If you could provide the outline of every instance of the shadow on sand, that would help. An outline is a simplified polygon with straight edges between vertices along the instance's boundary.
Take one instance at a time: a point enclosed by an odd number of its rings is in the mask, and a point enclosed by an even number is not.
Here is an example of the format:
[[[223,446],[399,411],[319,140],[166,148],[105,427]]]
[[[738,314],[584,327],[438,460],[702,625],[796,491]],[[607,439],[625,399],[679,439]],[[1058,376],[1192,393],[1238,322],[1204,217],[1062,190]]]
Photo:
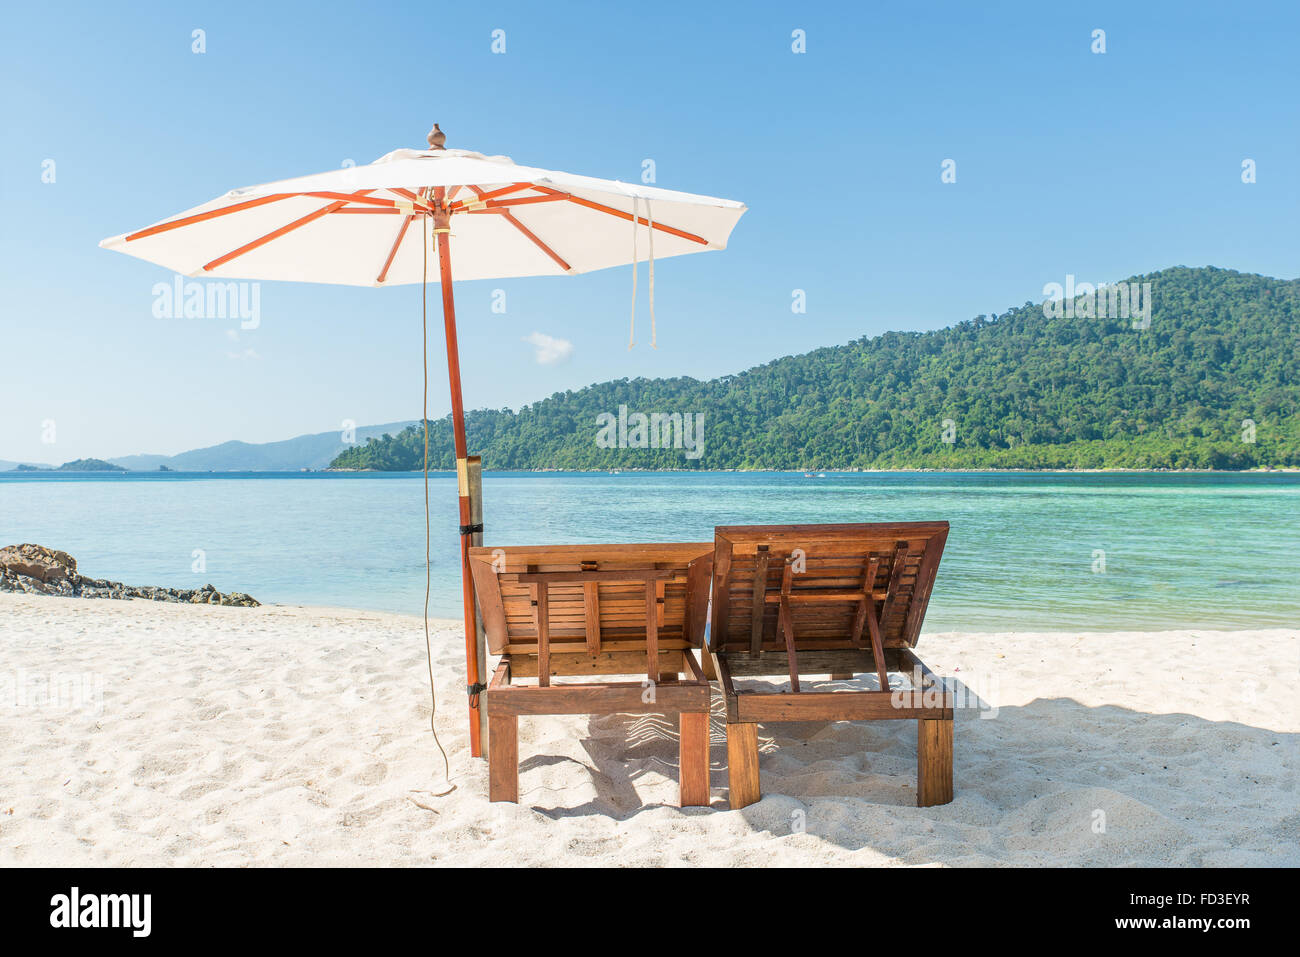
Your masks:
[[[956,720],[954,774],[956,797],[948,806],[916,808],[916,723],[909,721],[761,724],[760,729],[762,801],[738,811],[758,835],[772,839],[823,840],[849,851],[869,849],[907,863],[1036,864],[1300,865],[1300,735],[1182,714],[1150,714],[1116,706],[1089,707],[1069,698],[1053,698],[990,712],[977,707],[959,710]],[[678,764],[676,724],[660,715],[610,715],[590,719],[590,735],[583,743],[595,796],[577,806],[560,806],[563,795],[523,794],[524,803],[555,819],[597,814],[625,821],[651,808],[675,805]],[[724,715],[716,694],[711,724],[711,809],[689,808],[679,813],[693,816],[728,811]],[[520,762],[525,781],[529,769],[576,759],[533,755]],[[637,788],[653,773],[657,788]]]

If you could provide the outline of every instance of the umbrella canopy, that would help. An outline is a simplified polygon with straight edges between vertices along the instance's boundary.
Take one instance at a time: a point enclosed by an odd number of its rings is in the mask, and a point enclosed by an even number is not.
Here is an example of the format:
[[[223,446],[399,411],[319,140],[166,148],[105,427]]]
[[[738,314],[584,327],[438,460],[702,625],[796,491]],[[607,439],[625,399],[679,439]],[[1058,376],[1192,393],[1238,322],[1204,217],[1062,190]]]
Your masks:
[[[731,231],[746,208],[738,202],[516,165],[509,158],[442,148],[446,138],[435,123],[427,150],[398,149],[365,166],[347,168],[241,189],[143,229],[101,241],[101,246],[147,260],[188,276],[382,286],[434,281],[441,285],[458,486],[471,754],[481,756],[479,694],[485,687],[479,676],[475,605],[467,552],[476,535],[481,542],[482,522],[474,522],[452,286],[456,279],[506,278],[586,272],[638,261],[638,234],[649,262],[649,305],[653,325],[654,259],[725,247]],[[425,364],[426,644],[429,577],[427,360]]]
[[[240,189],[144,229],[107,239],[99,244],[191,276],[383,286],[421,282],[424,277],[422,239],[429,231],[410,227],[415,216],[429,212],[435,189],[444,188],[456,247],[451,280],[539,276],[586,272],[634,262],[634,233],[641,233],[639,256],[645,257],[652,239],[655,259],[722,248],[746,207],[739,202],[517,165],[506,157],[452,149],[398,149],[365,166],[352,167]]]

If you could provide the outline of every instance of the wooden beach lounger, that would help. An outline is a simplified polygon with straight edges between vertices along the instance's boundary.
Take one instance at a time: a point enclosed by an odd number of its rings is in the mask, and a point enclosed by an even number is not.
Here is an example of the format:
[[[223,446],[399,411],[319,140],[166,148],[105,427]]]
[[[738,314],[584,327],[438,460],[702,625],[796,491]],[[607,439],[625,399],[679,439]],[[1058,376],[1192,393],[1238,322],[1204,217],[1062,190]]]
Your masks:
[[[952,801],[953,698],[913,653],[948,532],[947,522],[721,527],[716,528],[709,652],[726,700],[730,807],[744,807],[760,799],[757,736],[758,722],[911,719],[918,720],[918,806],[942,804]],[[880,691],[806,691],[808,673],[846,679],[862,672],[877,675]],[[735,676],[789,676],[790,691],[766,693],[735,688]],[[887,672],[921,676],[917,690],[890,693]]]
[[[486,692],[489,734],[489,800],[518,802],[517,718],[538,715],[640,713],[679,715],[680,801],[682,806],[709,804],[709,717],[711,688],[692,652],[704,642],[713,550],[708,542],[687,544],[604,545],[471,548],[470,561],[489,651],[502,657]],[[551,682],[554,676],[635,675],[635,680],[619,682]],[[536,679],[526,684],[514,684],[515,679]]]

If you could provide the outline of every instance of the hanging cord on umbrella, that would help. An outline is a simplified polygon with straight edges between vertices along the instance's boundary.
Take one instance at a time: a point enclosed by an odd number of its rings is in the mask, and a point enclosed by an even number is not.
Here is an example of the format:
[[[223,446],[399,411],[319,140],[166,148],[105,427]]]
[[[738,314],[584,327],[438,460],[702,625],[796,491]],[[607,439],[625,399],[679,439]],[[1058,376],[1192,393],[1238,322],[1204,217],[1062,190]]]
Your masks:
[[[429,478],[428,362],[427,357],[427,290],[428,268],[428,215],[423,218],[422,237],[423,259],[422,296],[423,420],[424,435],[423,470],[425,522],[425,547],[426,581],[423,618],[431,700],[430,728],[435,742],[443,758],[445,778],[450,782],[449,760],[438,737],[435,724],[437,705],[433,668],[429,620],[429,610],[431,579],[431,538]],[[442,796],[454,790],[454,786],[436,796]]]
[[[648,294],[652,333],[651,347],[657,350],[657,334],[654,304],[654,283],[653,216],[649,200],[645,199],[645,206],[648,229]],[[635,346],[635,319],[637,292],[638,266],[637,230],[640,222],[638,211],[638,198],[634,196],[632,200],[632,215],[633,229],[632,233],[633,271],[631,324],[629,344],[629,351]]]
[[[637,227],[638,223],[637,208],[638,199],[634,196],[632,200],[632,218],[633,223],[632,240],[632,248],[633,256],[632,260],[633,272],[631,320],[629,343],[629,350],[635,347],[635,320],[637,289],[638,258],[637,245]]]
[[[646,198],[645,203],[648,227],[648,295],[649,307],[652,329],[652,338],[651,345],[653,349],[657,349],[656,338],[657,340],[654,300],[654,251],[653,246],[654,224],[650,201]]]

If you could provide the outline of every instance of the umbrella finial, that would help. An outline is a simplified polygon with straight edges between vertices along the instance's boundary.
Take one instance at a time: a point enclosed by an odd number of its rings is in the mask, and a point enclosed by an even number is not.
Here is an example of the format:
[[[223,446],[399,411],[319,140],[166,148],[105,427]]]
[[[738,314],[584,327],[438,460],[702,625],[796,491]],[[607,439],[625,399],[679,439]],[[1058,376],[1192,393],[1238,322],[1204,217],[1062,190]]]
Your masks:
[[[427,136],[427,140],[431,148],[440,150],[445,148],[446,134],[440,130],[439,124],[435,123],[432,129]]]

